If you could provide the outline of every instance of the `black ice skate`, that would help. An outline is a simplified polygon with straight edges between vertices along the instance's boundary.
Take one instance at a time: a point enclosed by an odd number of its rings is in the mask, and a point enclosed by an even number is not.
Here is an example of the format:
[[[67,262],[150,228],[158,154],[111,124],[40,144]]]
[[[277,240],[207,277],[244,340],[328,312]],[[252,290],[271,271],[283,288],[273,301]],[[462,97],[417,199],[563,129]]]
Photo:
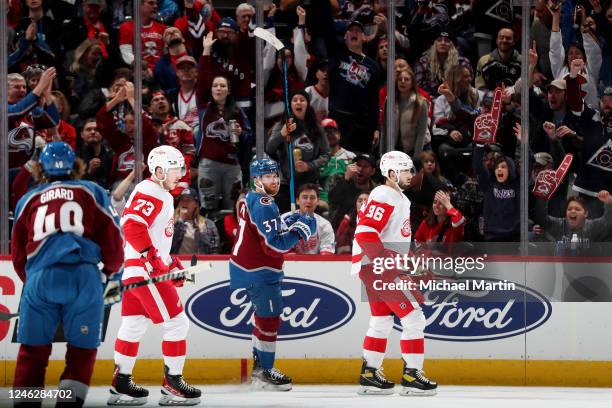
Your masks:
[[[182,375],[170,375],[168,366],[164,366],[164,379],[163,386],[161,390],[162,396],[159,402],[159,405],[164,406],[187,406],[196,405],[200,403],[201,392],[202,391],[186,383]]]
[[[115,366],[115,370],[113,376],[112,385],[110,389],[111,394],[107,402],[108,405],[115,406],[137,406],[146,404],[149,391],[135,384],[132,379],[132,376],[128,374],[119,374],[119,366]]]
[[[400,395],[405,396],[434,396],[437,392],[437,383],[434,381],[426,377],[423,371],[413,368],[408,368],[404,363],[404,372],[402,377]]]
[[[254,364],[254,369],[251,377],[253,389],[257,390],[280,391],[288,391],[292,389],[292,379],[275,368],[269,369],[264,369],[259,366],[257,360],[255,360],[258,366],[256,369]]]
[[[394,388],[395,384],[387,379],[384,375],[381,368],[377,369],[367,366],[367,363],[364,359],[362,366],[361,374],[359,380],[359,385],[358,394],[363,395],[389,395],[394,393]]]

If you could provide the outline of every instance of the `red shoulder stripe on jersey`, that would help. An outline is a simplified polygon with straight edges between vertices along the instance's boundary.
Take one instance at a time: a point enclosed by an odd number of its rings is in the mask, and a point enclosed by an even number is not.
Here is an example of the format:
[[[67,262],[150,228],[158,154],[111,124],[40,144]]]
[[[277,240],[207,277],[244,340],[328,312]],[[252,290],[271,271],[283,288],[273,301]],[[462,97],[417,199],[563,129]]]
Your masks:
[[[158,198],[145,194],[141,192],[137,192],[132,199],[129,206],[124,211],[124,216],[130,214],[140,217],[146,222],[148,227],[152,225],[156,218],[163,208],[163,201]]]
[[[378,202],[371,199],[361,213],[360,216],[358,225],[370,226],[375,229],[380,233],[384,228],[393,212],[394,208],[393,206],[386,203]]]

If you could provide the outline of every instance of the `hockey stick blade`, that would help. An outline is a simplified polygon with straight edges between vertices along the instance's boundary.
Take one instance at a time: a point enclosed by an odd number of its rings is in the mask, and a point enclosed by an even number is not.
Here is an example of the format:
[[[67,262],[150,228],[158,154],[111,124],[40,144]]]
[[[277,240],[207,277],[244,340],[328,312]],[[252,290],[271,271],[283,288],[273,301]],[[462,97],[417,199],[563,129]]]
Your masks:
[[[260,27],[256,27],[254,31],[254,35],[271,44],[275,49],[279,51],[284,48],[284,44],[273,34],[271,32],[264,29]]]

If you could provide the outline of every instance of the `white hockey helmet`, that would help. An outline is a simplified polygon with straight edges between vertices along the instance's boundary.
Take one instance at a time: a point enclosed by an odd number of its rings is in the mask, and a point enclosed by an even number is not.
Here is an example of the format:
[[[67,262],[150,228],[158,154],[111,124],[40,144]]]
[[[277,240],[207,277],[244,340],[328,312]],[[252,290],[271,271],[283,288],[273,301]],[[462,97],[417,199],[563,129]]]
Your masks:
[[[380,162],[380,169],[382,174],[385,178],[389,178],[389,171],[393,170],[398,178],[401,170],[413,170],[414,166],[412,161],[410,157],[405,153],[400,151],[391,151],[386,153],[381,157]]]
[[[155,148],[149,153],[147,163],[149,170],[154,177],[156,168],[160,167],[164,174],[164,179],[158,181],[164,181],[169,170],[175,168],[181,170],[181,176],[185,176],[186,172],[185,160],[181,152],[177,149],[168,145],[163,145]]]

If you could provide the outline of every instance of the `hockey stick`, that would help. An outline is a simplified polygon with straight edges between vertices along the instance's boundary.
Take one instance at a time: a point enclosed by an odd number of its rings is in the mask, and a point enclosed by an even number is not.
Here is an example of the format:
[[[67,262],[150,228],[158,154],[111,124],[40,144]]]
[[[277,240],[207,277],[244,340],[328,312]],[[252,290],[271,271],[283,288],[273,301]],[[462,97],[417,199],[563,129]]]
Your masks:
[[[165,274],[154,277],[140,281],[131,283],[126,285],[122,285],[120,289],[121,293],[135,288],[169,280],[172,280],[184,278],[188,280],[193,278],[196,273],[199,273],[209,271],[212,269],[212,263],[209,262],[203,265],[196,265],[180,270],[174,272],[170,272]]]
[[[285,112],[287,120],[292,117],[291,111],[289,103],[287,70],[284,44],[272,33],[258,26],[254,31],[254,35],[271,44],[280,54],[283,67],[284,92],[285,106]],[[290,136],[288,146],[289,169],[290,173],[290,191],[291,211],[295,213],[296,207],[294,185],[294,174],[293,151],[293,144]]]
[[[212,270],[212,264],[209,262],[203,265],[194,265],[179,271],[172,272],[155,277],[136,282],[131,283],[117,288],[120,294],[132,289],[147,285],[174,279],[179,279],[184,277],[188,280],[193,278],[195,274]],[[19,313],[10,313],[0,312],[0,321],[6,321],[19,316]]]
[[[10,313],[0,312],[0,321],[6,321],[18,316],[19,316],[19,313]]]

